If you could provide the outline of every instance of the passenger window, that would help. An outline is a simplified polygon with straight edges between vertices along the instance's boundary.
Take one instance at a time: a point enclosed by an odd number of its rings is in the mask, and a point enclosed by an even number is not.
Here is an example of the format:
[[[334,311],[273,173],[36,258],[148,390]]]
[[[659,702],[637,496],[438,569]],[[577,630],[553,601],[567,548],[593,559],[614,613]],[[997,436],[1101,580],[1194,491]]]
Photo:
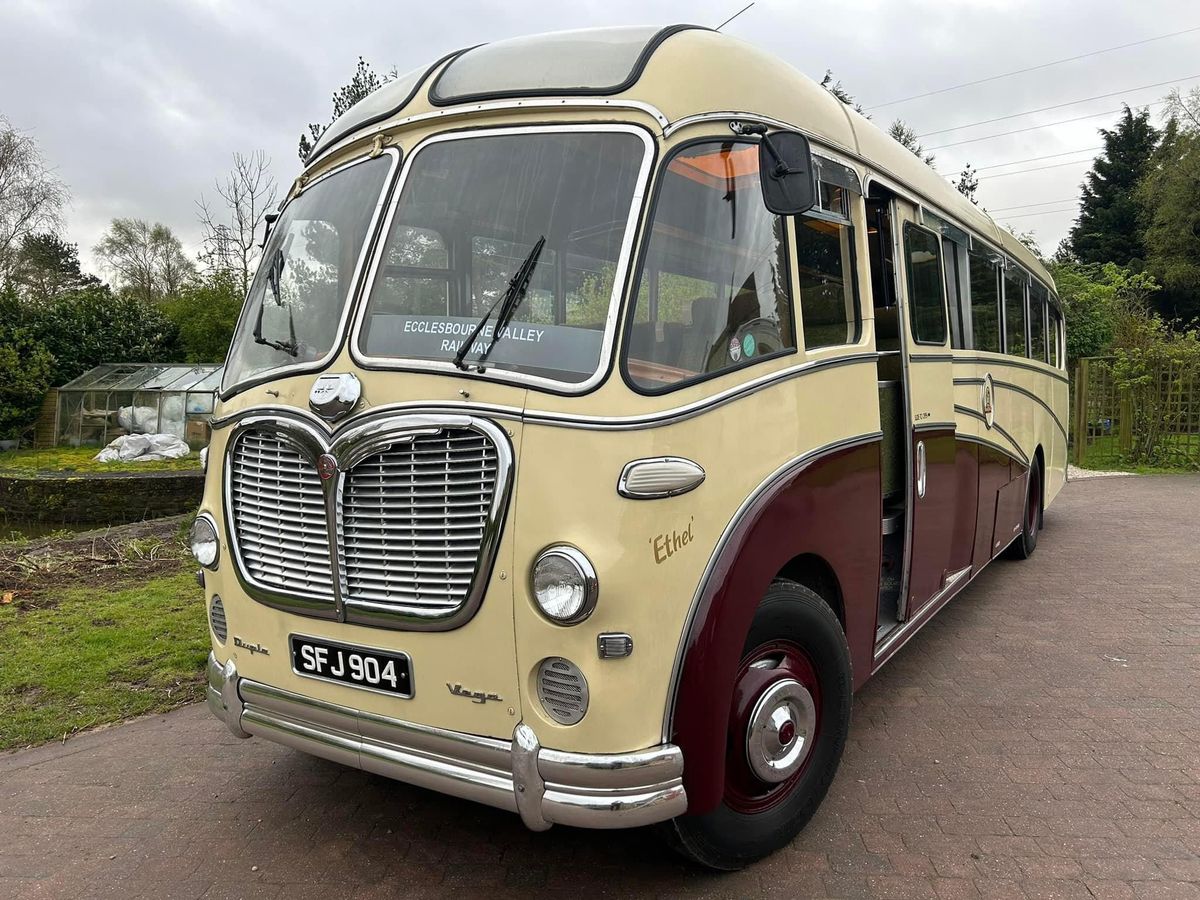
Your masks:
[[[1030,285],[1029,327],[1030,339],[1030,358],[1043,362],[1047,361],[1046,330],[1045,320],[1047,290],[1041,285],[1035,282]]]
[[[800,316],[806,349],[852,343],[858,339],[858,305],[855,288],[853,246],[853,230],[848,222],[837,222],[811,216],[796,219],[797,264],[799,273]]]
[[[973,349],[1001,353],[999,305],[1000,294],[997,265],[986,251],[972,249],[968,255],[970,275],[970,294]]]
[[[1004,276],[1004,304],[1005,312],[1006,352],[1010,355],[1028,357],[1028,350],[1026,340],[1026,289],[1027,283],[1025,273],[1014,265],[1010,265],[1006,270]]]
[[[648,390],[661,390],[744,365],[795,348],[783,218],[771,214],[763,204],[759,180],[757,144],[733,140],[696,143],[677,153],[666,166],[655,204],[649,242],[639,275],[625,352],[628,376],[635,385]]]
[[[1057,368],[1061,367],[1060,358],[1061,334],[1061,320],[1057,310],[1052,305],[1049,309],[1049,329],[1048,340],[1050,364]]]
[[[963,304],[965,292],[961,283],[961,274],[959,270],[959,249],[956,243],[943,236],[942,243],[942,250],[947,298],[950,318],[950,339],[952,349],[963,349],[967,348],[966,337],[966,319]]]
[[[908,274],[910,317],[914,339],[917,343],[941,345],[946,341],[946,317],[938,236],[922,228],[909,224],[905,230],[905,239]]]

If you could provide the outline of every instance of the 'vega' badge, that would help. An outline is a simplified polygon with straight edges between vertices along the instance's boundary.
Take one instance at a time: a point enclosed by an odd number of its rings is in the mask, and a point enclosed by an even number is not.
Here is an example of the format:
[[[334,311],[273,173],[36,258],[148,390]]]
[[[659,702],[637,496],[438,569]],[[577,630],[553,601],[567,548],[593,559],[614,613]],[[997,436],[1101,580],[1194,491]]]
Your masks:
[[[316,414],[328,421],[335,421],[352,411],[361,397],[361,382],[353,373],[323,374],[314,383],[310,393],[309,406]]]

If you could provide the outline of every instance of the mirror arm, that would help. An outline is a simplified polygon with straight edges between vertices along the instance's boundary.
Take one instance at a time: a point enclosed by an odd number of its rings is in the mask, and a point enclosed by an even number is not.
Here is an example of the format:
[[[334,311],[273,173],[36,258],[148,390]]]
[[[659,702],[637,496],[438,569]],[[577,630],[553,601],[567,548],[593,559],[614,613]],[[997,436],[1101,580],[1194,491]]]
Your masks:
[[[803,170],[792,169],[785,162],[771,138],[766,124],[735,121],[730,123],[731,130],[743,136],[749,136],[758,135],[775,162],[772,172],[773,177],[780,178],[790,174],[800,174]]]

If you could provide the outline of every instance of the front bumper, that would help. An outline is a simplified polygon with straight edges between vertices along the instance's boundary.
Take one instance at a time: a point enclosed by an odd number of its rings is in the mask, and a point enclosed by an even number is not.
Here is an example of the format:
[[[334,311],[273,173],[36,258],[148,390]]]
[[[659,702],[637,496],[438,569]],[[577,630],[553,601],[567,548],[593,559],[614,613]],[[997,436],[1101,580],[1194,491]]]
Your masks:
[[[207,700],[210,710],[239,737],[259,736],[340,763],[411,784],[518,813],[529,828],[542,831],[555,823],[586,828],[636,827],[669,819],[686,811],[687,801],[682,782],[683,758],[679,748],[670,744],[625,754],[582,754],[542,748],[530,726],[518,723],[511,742],[400,721],[311,698],[240,677],[232,659],[223,665],[209,654]]]

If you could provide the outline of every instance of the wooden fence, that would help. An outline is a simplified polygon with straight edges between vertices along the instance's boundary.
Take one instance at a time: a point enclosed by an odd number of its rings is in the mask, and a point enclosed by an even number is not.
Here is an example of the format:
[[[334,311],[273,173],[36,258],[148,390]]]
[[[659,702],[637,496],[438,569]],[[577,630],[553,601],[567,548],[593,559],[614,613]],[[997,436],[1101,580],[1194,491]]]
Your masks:
[[[1194,366],[1183,368],[1169,362],[1148,372],[1143,382],[1132,388],[1121,386],[1114,376],[1112,357],[1078,359],[1073,375],[1072,443],[1071,457],[1074,464],[1097,468],[1137,465],[1200,469],[1200,375]]]

